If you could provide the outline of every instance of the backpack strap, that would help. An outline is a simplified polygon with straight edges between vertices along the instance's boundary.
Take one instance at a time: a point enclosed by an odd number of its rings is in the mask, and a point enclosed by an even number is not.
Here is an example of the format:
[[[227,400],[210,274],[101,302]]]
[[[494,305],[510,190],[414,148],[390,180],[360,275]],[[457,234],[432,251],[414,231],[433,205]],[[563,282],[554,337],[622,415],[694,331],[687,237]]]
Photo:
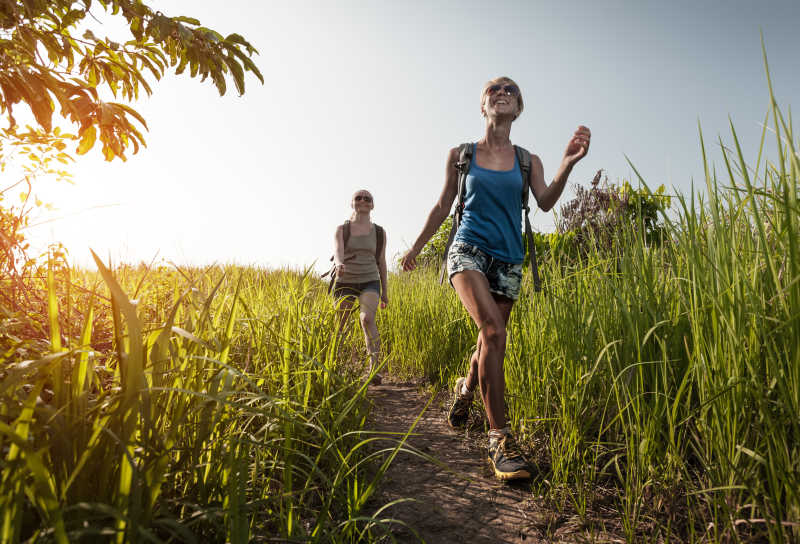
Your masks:
[[[378,266],[380,272],[380,261],[383,251],[385,247],[385,232],[383,228],[378,224],[374,224],[376,231],[376,244],[375,259]],[[382,288],[386,289],[386,286],[382,285]]]
[[[464,204],[466,189],[466,180],[474,154],[474,143],[463,143],[459,145],[459,158],[455,165],[459,173],[458,182],[458,190],[455,208],[452,215],[452,223],[450,233],[444,251],[440,274],[440,284],[442,283],[446,274],[448,253],[456,232],[460,224],[463,214]]]
[[[534,291],[538,292],[542,290],[538,269],[535,247],[531,225],[529,219],[529,213],[530,209],[529,202],[530,188],[529,183],[531,167],[531,155],[527,150],[521,147],[514,145],[515,153],[519,163],[523,179],[522,196],[522,206],[524,213],[527,245],[534,286]]]
[[[347,244],[349,240],[351,232],[351,220],[345,220],[343,227],[343,250],[346,249]]]
[[[383,228],[379,225],[375,224],[376,234],[376,246],[375,259],[378,264],[384,248],[385,242],[385,232]]]

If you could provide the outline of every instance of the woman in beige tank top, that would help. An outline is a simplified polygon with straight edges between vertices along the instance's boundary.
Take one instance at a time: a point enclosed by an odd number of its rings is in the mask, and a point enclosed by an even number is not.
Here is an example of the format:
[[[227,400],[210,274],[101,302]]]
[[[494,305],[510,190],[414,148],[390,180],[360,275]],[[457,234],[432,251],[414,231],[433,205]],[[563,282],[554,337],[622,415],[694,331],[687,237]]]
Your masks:
[[[351,206],[354,211],[349,225],[350,235],[346,245],[344,241],[344,226],[340,225],[336,230],[334,259],[336,264],[336,281],[334,287],[334,297],[339,305],[339,332],[344,331],[357,301],[360,311],[360,321],[365,337],[365,342],[370,358],[370,374],[378,362],[380,350],[380,341],[375,318],[379,304],[384,309],[388,304],[388,295],[387,272],[385,254],[386,241],[384,233],[382,248],[376,260],[377,229],[370,219],[370,214],[374,206],[373,196],[367,190],[359,190],[353,195]],[[378,384],[382,381],[377,373],[372,382]]]

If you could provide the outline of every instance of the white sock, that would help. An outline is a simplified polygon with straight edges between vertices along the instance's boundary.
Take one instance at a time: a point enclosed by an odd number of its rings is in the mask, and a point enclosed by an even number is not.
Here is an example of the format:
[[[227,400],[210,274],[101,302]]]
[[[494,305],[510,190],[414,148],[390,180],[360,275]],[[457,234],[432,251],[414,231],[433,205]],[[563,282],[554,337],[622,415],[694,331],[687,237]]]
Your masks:
[[[466,381],[465,381],[463,382],[462,383],[461,394],[464,395],[470,395],[471,393],[468,389],[466,385]]]

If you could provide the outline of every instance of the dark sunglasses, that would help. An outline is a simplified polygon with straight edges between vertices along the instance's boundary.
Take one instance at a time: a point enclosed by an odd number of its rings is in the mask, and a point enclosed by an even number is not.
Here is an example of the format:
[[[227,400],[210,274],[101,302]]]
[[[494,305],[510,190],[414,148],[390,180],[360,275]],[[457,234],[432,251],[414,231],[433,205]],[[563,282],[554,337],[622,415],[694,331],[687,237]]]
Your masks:
[[[362,201],[362,200],[367,203],[371,203],[373,199],[371,198],[373,197],[369,196],[358,195],[354,197],[355,202],[356,201]]]
[[[518,87],[512,84],[494,84],[487,88],[487,94],[491,96],[495,94],[500,91],[504,93],[509,96],[519,96],[519,91]]]

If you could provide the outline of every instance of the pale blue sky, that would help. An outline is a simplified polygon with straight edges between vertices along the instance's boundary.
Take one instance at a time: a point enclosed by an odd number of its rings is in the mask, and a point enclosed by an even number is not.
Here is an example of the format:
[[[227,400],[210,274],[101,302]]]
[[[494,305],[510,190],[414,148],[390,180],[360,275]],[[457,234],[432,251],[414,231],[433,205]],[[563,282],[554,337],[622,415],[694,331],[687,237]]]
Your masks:
[[[377,199],[372,218],[387,229],[390,255],[401,252],[415,239],[442,186],[447,150],[460,142],[479,139],[484,131],[478,101],[484,81],[505,74],[520,83],[526,108],[512,130],[512,140],[541,155],[548,180],[555,172],[568,139],[579,123],[593,130],[592,149],[571,175],[570,182],[587,184],[597,169],[605,168],[611,181],[632,177],[624,156],[628,155],[651,186],[662,184],[687,192],[692,178],[703,184],[697,126],[699,120],[709,141],[721,134],[729,142],[728,115],[732,116],[749,160],[754,158],[768,99],[758,31],[763,28],[776,92],[782,105],[799,104],[800,1],[620,1],[526,2],[362,1],[312,2],[152,0],[168,15],[191,15],[223,33],[239,32],[261,51],[256,61],[265,77],[264,86],[249,78],[246,95],[219,97],[211,83],[169,76],[154,86],[155,95],[136,104],[149,123],[148,148],[124,162],[103,163],[98,153],[77,158],[74,187],[41,183],[40,195],[58,206],[60,219],[28,233],[38,242],[54,238],[65,241],[75,262],[89,263],[89,248],[125,261],[150,260],[154,255],[180,263],[238,262],[272,266],[327,266],[335,226],[348,216],[351,193],[367,187]],[[535,229],[553,230],[553,213],[531,215]],[[572,196],[567,190],[557,208]]]

